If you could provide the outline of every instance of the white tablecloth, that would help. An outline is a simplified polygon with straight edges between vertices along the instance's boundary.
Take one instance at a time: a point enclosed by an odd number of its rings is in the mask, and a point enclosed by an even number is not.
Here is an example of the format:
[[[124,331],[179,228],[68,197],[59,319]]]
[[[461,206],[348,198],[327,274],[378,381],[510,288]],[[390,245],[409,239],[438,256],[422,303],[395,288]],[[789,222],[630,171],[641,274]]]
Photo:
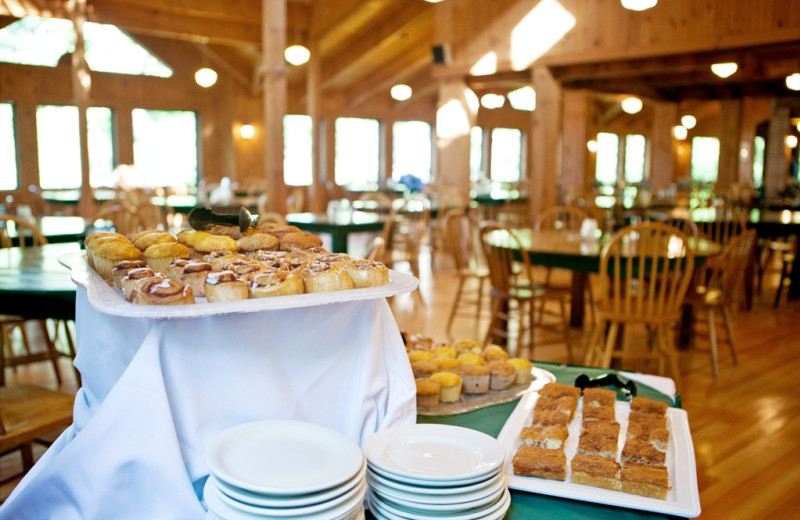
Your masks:
[[[385,299],[339,303],[296,309],[184,319],[125,318],[103,314],[90,306],[85,289],[78,288],[76,310],[78,353],[75,363],[83,377],[83,386],[77,394],[73,422],[22,481],[0,510],[1,519],[109,520],[202,519],[206,515],[201,500],[203,483],[208,474],[203,452],[208,441],[224,429],[245,422],[264,419],[296,419],[334,428],[360,444],[372,433],[391,426],[414,423],[416,417],[414,380],[398,328]]]

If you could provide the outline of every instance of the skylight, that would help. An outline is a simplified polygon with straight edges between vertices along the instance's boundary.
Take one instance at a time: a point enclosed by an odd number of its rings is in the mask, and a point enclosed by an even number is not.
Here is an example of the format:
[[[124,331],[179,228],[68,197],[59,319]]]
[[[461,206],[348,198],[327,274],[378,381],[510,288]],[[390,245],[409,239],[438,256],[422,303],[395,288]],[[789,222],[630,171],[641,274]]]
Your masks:
[[[61,19],[33,17],[25,17],[0,29],[0,61],[20,64],[55,67],[63,55],[74,51],[73,26],[72,21]],[[87,63],[91,71],[125,74],[154,76],[167,78],[172,76],[172,70],[165,64],[115,26],[87,22],[84,26],[85,54]]]

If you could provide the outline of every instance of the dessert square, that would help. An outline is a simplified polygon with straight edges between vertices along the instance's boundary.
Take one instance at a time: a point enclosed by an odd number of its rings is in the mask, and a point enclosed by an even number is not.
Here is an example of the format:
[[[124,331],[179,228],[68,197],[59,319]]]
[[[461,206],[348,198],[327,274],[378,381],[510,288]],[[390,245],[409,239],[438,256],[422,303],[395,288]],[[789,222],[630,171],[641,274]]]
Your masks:
[[[583,394],[584,406],[603,407],[614,407],[616,400],[616,392],[609,390],[597,388],[585,388]]]
[[[669,483],[668,472],[665,467],[659,467],[637,462],[625,462],[620,473],[621,489],[624,492],[657,499],[665,500],[670,487]]]
[[[616,458],[618,446],[619,423],[612,423],[616,425],[616,436],[614,433],[614,428],[610,426],[607,428],[584,428],[580,435],[577,450],[578,454]],[[605,421],[595,421],[599,423],[612,424]]]
[[[549,425],[542,427],[527,427],[523,428],[520,434],[520,445],[541,447],[547,449],[558,449],[562,448],[568,436],[568,430],[566,426],[562,425]]]
[[[535,426],[562,425],[566,427],[570,421],[570,417],[565,413],[555,410],[538,410],[534,412],[532,425]]]
[[[580,396],[581,392],[580,388],[559,383],[548,383],[541,388],[538,392],[539,396],[552,397],[558,397],[569,396],[573,397],[577,400]]]
[[[639,439],[651,443],[654,447],[660,451],[666,451],[669,443],[669,429],[658,427],[652,428],[646,423],[634,422],[629,424],[626,433],[626,439]]]
[[[640,462],[660,466],[664,466],[666,459],[666,453],[655,448],[650,442],[639,439],[630,439],[626,441],[622,451],[621,459],[623,463],[628,462]]]
[[[552,398],[539,396],[534,407],[534,414],[539,410],[554,410],[566,413],[569,417],[571,419],[577,407],[577,399],[571,396],[565,396]]]
[[[590,455],[576,454],[571,461],[571,482],[581,484],[618,491],[620,488],[620,466],[618,462],[612,458]]]
[[[512,459],[513,470],[516,475],[524,476],[528,476],[561,481],[566,480],[566,457],[563,450],[553,450],[531,446],[520,446]]]
[[[615,420],[615,410],[613,406],[583,406],[583,422],[596,420],[611,421]]]
[[[634,397],[631,401],[630,408],[631,412],[640,412],[649,414],[664,415],[666,414],[668,408],[667,404],[662,402],[640,397]]]

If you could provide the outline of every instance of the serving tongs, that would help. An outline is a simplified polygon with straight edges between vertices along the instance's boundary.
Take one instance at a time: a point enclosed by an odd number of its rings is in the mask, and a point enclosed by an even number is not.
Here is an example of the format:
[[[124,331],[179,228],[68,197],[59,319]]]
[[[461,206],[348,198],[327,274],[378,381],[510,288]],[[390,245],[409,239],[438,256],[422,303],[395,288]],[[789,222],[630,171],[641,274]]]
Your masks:
[[[241,206],[236,210],[219,212],[215,212],[214,208],[202,207],[196,207],[191,210],[188,215],[188,221],[192,229],[206,231],[217,225],[228,226],[238,226],[242,232],[258,224],[258,215],[252,215],[245,207]]]
[[[574,386],[579,387],[582,391],[586,388],[603,387],[612,385],[622,394],[625,399],[629,401],[636,397],[638,389],[636,382],[630,379],[626,381],[621,378],[616,374],[612,373],[607,373],[591,378],[585,374],[581,374],[577,376],[575,381]]]

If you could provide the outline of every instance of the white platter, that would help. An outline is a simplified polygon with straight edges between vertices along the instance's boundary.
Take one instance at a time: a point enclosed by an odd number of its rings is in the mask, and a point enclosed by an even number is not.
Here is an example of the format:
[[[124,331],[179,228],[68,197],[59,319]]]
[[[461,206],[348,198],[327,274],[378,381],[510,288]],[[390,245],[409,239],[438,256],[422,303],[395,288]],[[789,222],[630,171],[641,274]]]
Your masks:
[[[363,455],[357,444],[342,434],[328,428],[304,422],[285,420],[266,420],[247,423],[225,430],[210,441],[206,447],[205,458],[212,474],[226,483],[253,492],[278,496],[295,496],[313,493],[339,486],[348,481],[361,470],[364,460]]]
[[[582,413],[582,399],[569,428],[569,434],[565,448],[567,460],[567,479],[563,482],[514,475],[512,461],[519,444],[518,437],[523,427],[530,425],[534,406],[539,394],[534,392],[523,397],[506,422],[498,438],[508,454],[504,467],[509,488],[565,498],[692,518],[699,516],[701,511],[693,445],[686,410],[668,408],[667,417],[670,439],[666,460],[671,487],[666,500],[662,500],[572,483],[570,481],[571,472],[569,464],[577,449]],[[616,420],[620,425],[619,454],[624,444],[630,410],[629,402],[616,401]]]
[[[364,441],[363,450],[370,466],[376,472],[397,480],[409,479],[414,483],[426,483],[443,486],[466,484],[486,479],[502,466],[505,454],[503,448],[496,439],[477,431],[456,426],[429,424],[415,424],[395,427],[377,432]]]
[[[254,312],[308,307],[343,302],[384,298],[413,291],[419,285],[419,279],[409,274],[389,270],[390,283],[385,285],[374,287],[330,292],[250,299],[230,302],[208,303],[204,297],[196,297],[196,303],[189,305],[158,305],[154,306],[133,304],[124,299],[121,291],[108,285],[86,262],[84,251],[66,254],[59,258],[59,262],[70,270],[72,280],[79,286],[86,289],[89,302],[93,308],[102,313],[126,317],[155,318],[190,318],[225,314]]]

